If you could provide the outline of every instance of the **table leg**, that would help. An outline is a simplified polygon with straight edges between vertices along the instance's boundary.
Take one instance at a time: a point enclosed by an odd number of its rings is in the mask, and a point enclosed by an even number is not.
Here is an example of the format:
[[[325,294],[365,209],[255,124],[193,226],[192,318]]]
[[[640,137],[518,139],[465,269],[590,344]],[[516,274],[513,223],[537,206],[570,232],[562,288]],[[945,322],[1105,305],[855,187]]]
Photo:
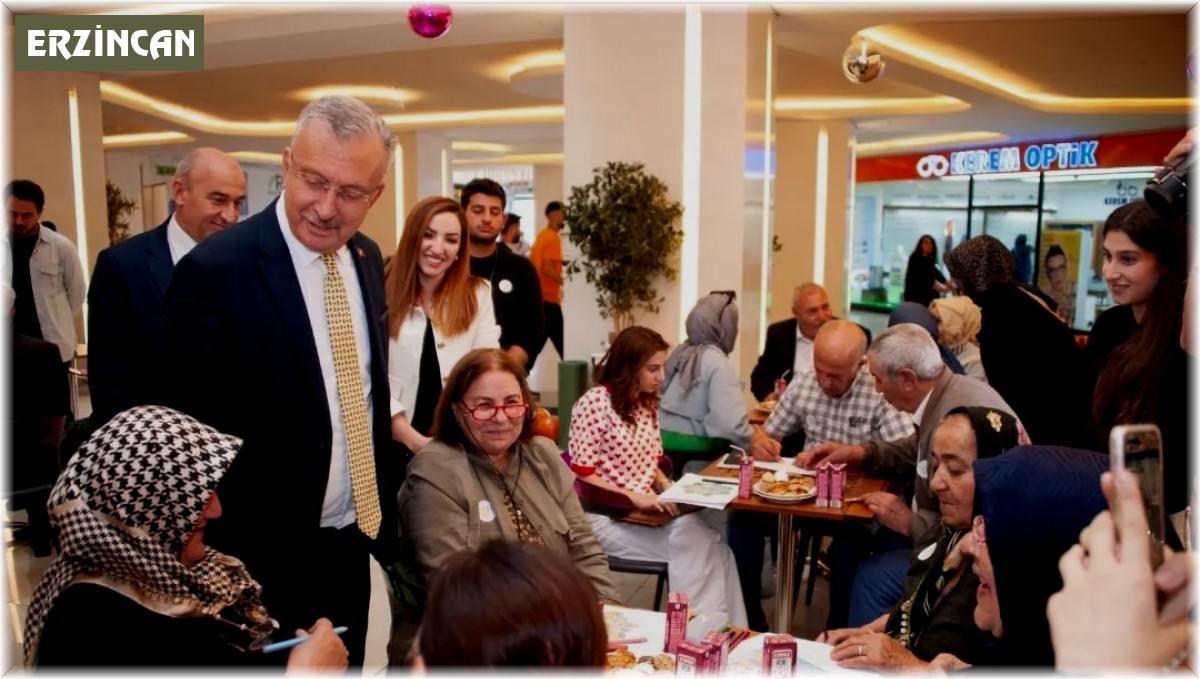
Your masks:
[[[776,633],[783,634],[789,633],[792,617],[795,556],[795,537],[792,516],[787,514],[779,514],[778,549],[776,576],[776,592],[775,629]]]

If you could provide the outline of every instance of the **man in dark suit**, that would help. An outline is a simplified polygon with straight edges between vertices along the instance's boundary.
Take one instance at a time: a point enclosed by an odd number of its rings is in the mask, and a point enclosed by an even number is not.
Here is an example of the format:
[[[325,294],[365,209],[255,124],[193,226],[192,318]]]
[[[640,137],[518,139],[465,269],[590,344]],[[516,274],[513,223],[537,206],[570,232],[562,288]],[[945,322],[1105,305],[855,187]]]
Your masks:
[[[798,373],[812,368],[813,341],[817,332],[825,323],[834,318],[826,291],[817,283],[806,283],[796,287],[793,294],[792,311],[794,318],[771,324],[768,328],[764,350],[751,374],[751,391],[758,400],[762,401],[775,392],[775,380],[782,379],[787,382]]]
[[[325,617],[350,629],[343,637],[353,665],[363,661],[370,592],[370,554],[389,560],[397,533],[396,502],[400,474],[391,440],[386,348],[388,323],[379,246],[358,231],[369,210],[381,196],[396,140],[384,121],[364,103],[349,97],[326,97],[309,104],[301,114],[290,146],[283,151],[284,190],[279,198],[260,213],[200,244],[176,266],[164,308],[160,369],[162,401],[245,441],[217,492],[224,510],[222,518],[209,522],[206,532],[210,545],[242,560],[263,586],[263,601],[285,638]],[[167,367],[184,368],[186,375],[168,375]]]
[[[155,333],[174,265],[198,243],[237,222],[247,192],[245,173],[235,159],[213,148],[200,148],[190,151],[179,163],[171,186],[176,210],[162,225],[100,251],[88,291],[88,323],[89,335],[88,380],[92,406],[92,425],[98,427],[129,407],[148,403],[153,354],[156,344]],[[187,370],[185,362],[173,372],[182,379]]]

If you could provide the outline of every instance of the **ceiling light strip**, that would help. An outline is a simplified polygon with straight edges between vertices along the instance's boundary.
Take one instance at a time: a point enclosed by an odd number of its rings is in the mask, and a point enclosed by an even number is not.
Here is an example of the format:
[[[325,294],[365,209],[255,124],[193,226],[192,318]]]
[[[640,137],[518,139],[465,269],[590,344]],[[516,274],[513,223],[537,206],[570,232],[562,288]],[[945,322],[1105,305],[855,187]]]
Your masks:
[[[978,131],[905,137],[875,142],[856,143],[854,147],[856,155],[872,154],[902,150],[952,146],[960,144],[969,144],[999,142],[1009,139],[1006,135],[996,132]]]
[[[894,28],[874,27],[858,32],[860,37],[878,44],[899,57],[918,62],[925,69],[944,75],[982,90],[998,93],[1034,109],[1048,112],[1065,113],[1137,112],[1154,113],[1187,112],[1192,102],[1191,98],[1111,97],[1092,98],[1067,96],[1033,91],[1028,87],[1015,82],[1002,71],[973,66],[962,56],[935,44],[926,47],[918,37]]]
[[[277,122],[231,121],[198,110],[150,97],[123,85],[110,81],[101,81],[101,100],[207,133],[240,136],[291,136],[295,127],[295,121]],[[565,107],[560,105],[541,106],[501,109],[441,112],[389,114],[382,117],[393,128],[447,125],[546,122],[559,122],[564,118]]]

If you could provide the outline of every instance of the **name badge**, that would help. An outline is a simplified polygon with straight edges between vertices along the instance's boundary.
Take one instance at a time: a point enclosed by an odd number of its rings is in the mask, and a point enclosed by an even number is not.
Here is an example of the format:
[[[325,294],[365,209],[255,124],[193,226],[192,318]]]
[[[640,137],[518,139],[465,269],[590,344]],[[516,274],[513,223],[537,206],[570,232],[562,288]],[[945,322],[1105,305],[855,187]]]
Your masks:
[[[502,279],[498,284],[499,290],[504,293],[511,293],[513,289],[513,284],[510,280],[506,279]]]
[[[489,523],[495,520],[496,516],[491,504],[488,500],[481,500],[478,504],[478,509],[480,520],[485,523]]]
[[[937,544],[936,542],[931,544],[919,553],[917,558],[921,561],[927,560],[932,556],[936,549]]]

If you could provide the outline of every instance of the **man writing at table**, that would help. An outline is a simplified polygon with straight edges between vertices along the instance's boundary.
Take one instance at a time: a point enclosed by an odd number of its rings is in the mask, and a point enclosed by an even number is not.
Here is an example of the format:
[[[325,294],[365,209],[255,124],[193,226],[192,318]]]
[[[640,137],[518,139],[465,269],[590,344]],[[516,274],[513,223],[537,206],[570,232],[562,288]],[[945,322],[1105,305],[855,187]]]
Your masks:
[[[785,437],[803,429],[809,442],[892,440],[910,436],[914,430],[911,420],[887,402],[874,388],[866,363],[867,337],[857,324],[844,320],[831,320],[815,333],[812,369],[800,372],[786,390],[772,414],[762,427],[756,427],[750,443],[750,451],[756,459],[778,461]],[[775,536],[777,524],[773,515],[751,512],[735,512],[730,516],[729,543],[735,555],[752,630],[766,630],[766,623],[760,602],[763,538]],[[843,589],[841,600],[848,602],[851,580],[840,581],[835,575],[832,590]],[[838,595],[831,593],[831,599],[838,600]]]
[[[856,544],[857,555],[846,554],[849,565],[862,558],[855,569],[847,619],[834,618],[838,613],[831,604],[829,627],[861,626],[879,617],[899,601],[913,544],[926,544],[934,539],[941,523],[936,499],[929,486],[932,435],[938,423],[954,408],[973,406],[991,407],[1015,416],[1011,407],[986,383],[953,373],[945,367],[934,339],[919,325],[903,323],[889,328],[872,343],[868,355],[868,368],[877,391],[892,405],[911,416],[917,430],[906,437],[882,438],[860,444],[830,439],[797,456],[796,465],[811,469],[820,462],[845,463],[853,470],[915,484],[912,509],[896,494],[881,492],[868,494],[862,499],[884,529]],[[1029,442],[1022,428],[1020,444]]]

